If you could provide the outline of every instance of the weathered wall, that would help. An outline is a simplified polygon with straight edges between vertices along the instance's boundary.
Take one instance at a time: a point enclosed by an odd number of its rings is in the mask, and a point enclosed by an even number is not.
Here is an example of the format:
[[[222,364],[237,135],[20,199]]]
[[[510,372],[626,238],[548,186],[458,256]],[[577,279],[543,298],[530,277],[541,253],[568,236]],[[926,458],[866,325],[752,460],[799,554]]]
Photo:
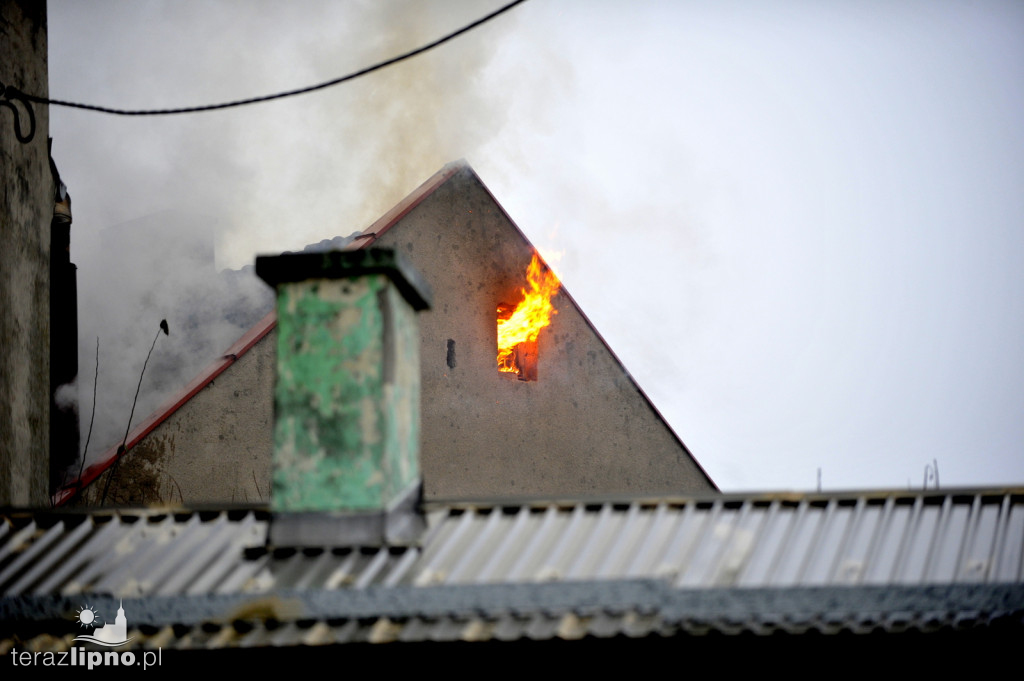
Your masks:
[[[37,506],[48,505],[47,485],[49,458],[49,272],[50,222],[53,210],[53,188],[48,159],[48,113],[46,107],[35,105],[36,129],[33,139],[24,145],[15,138],[12,111],[0,106],[0,291],[0,505]],[[44,2],[0,0],[0,81],[41,97],[48,93],[46,15]],[[27,117],[21,103],[17,103],[23,130],[27,132]]]
[[[419,337],[413,303],[398,290],[392,276],[402,276],[391,255],[363,252],[289,255],[257,261],[257,273],[277,289],[277,379],[274,402],[275,420],[272,504],[273,511],[383,511],[419,478]],[[299,266],[305,279],[295,280],[294,271]]]
[[[568,298],[562,293],[553,300],[558,313],[539,337],[539,381],[521,382],[514,375],[498,373],[496,362],[496,308],[499,303],[517,304],[532,252],[525,240],[469,168],[464,167],[373,244],[403,250],[434,290],[433,308],[420,314],[423,423],[422,463],[426,495],[431,498],[463,498],[516,495],[543,496],[710,491],[714,486]]]
[[[496,360],[496,305],[518,302],[532,252],[524,238],[468,167],[463,167],[372,244],[402,251],[433,289],[432,309],[420,313],[422,389],[421,462],[426,497],[433,499],[503,496],[557,496],[682,493],[714,490],[714,486],[569,299],[561,292],[554,300],[558,313],[539,339],[539,380],[528,383],[498,372]],[[273,374],[276,332],[267,335],[208,387],[174,413],[124,459],[107,503],[220,502],[268,501],[272,431]],[[99,500],[94,488],[86,501]],[[92,486],[102,490],[105,476]]]
[[[231,503],[269,503],[271,464],[276,331],[271,332],[147,436],[124,457],[109,488],[106,504],[124,505]],[[85,489],[81,503],[88,506],[99,505],[109,472]]]

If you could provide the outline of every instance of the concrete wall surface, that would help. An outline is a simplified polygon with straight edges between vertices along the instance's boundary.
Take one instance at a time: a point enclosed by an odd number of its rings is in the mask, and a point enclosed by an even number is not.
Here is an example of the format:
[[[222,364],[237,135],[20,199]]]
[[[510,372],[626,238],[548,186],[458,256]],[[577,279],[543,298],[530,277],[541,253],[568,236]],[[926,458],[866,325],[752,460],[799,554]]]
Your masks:
[[[272,331],[224,372],[161,423],[122,459],[107,493],[106,505],[138,505],[232,503],[247,504],[270,502],[276,331]],[[99,505],[110,471],[84,490],[80,504],[87,506]]]
[[[538,380],[526,382],[497,370],[497,305],[518,303],[533,249],[469,167],[463,166],[378,237],[372,246],[393,248],[406,255],[434,291],[431,309],[418,313],[422,386],[421,463],[426,498],[437,499],[526,496],[567,497],[586,495],[656,495],[714,491],[713,484],[566,294],[558,293],[553,301],[558,312],[538,340]],[[124,458],[106,503],[242,503],[269,500],[276,331],[267,335],[215,380],[161,424]],[[86,502],[97,503],[106,475],[90,488]]]
[[[468,166],[464,166],[372,244],[404,251],[433,289],[433,307],[420,315],[423,418],[422,464],[426,497],[435,499],[525,495],[536,496],[698,492],[716,489],[687,450],[646,399],[570,299],[562,292],[553,300],[558,313],[538,338],[538,381],[525,382],[497,369],[497,305],[518,303],[533,249]]]
[[[14,130],[14,115],[8,107],[0,107],[0,293],[0,506],[48,506],[49,428],[49,276],[50,225],[54,204],[48,149],[48,112],[45,106],[33,105],[36,122],[35,136],[26,144],[17,141]],[[0,77],[4,84],[42,97],[48,94],[46,12],[45,2],[0,0]],[[28,117],[21,102],[16,102],[23,132],[28,132]]]

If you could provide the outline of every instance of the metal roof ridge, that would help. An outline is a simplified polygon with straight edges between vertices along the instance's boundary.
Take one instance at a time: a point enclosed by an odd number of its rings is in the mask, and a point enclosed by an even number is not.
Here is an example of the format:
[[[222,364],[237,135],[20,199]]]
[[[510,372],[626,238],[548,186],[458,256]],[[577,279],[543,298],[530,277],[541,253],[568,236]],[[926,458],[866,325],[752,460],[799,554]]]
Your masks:
[[[375,618],[499,616],[509,614],[548,613],[557,616],[567,612],[590,614],[597,612],[657,614],[669,622],[702,621],[709,623],[731,621],[740,624],[758,621],[806,622],[821,625],[862,617],[882,622],[902,616],[924,618],[934,613],[955,614],[968,612],[986,621],[1008,615],[1020,617],[1019,601],[1024,587],[1018,583],[889,585],[675,588],[658,578],[555,581],[523,584],[474,584],[323,589],[282,589],[274,592],[274,601],[263,600],[279,621]],[[237,620],[262,594],[237,592],[222,594],[194,594],[153,595],[123,599],[133,614],[133,626],[228,624]],[[0,613],[13,621],[60,621],[78,606],[80,596],[61,594],[27,594],[0,598]],[[109,611],[122,597],[98,593],[88,596],[91,603]]]
[[[430,499],[419,502],[425,511],[453,511],[459,513],[463,511],[519,508],[576,507],[684,505],[692,504],[737,506],[750,503],[764,506],[773,502],[823,504],[833,500],[850,502],[861,498],[881,502],[888,499],[929,499],[933,500],[961,497],[1024,497],[1024,484],[931,489],[868,488],[816,492],[812,491],[772,490],[748,492],[665,493],[637,496],[626,494],[586,496],[556,496]],[[135,507],[112,507],[81,509],[30,509],[10,508],[0,509],[0,517],[28,514],[37,515],[51,512],[61,515],[158,515],[167,514],[268,512],[267,504],[215,503],[185,505],[162,505]]]
[[[776,501],[791,503],[825,503],[832,500],[849,501],[860,499],[880,500],[901,498],[910,499],[923,498],[940,499],[969,496],[999,497],[1024,495],[1024,484],[1008,485],[922,489],[875,488],[821,491],[770,490],[737,492],[675,493],[632,495],[627,494],[582,496],[455,498],[424,500],[423,505],[426,511],[449,510],[462,511],[474,509],[529,507],[533,508],[591,506],[625,506],[630,505],[653,506],[660,504],[742,504],[746,503],[767,504]]]

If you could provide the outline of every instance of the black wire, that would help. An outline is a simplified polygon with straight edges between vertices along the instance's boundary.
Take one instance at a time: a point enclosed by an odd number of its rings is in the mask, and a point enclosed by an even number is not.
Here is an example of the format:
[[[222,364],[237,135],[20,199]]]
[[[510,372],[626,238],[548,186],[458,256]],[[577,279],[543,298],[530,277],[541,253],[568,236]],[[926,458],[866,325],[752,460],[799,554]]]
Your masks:
[[[138,398],[145,370],[161,331],[168,335],[166,319],[160,321],[161,322],[143,366],[132,407],[125,434],[123,441],[119,446],[116,453],[116,458],[113,465],[110,469],[100,502],[101,507],[105,502],[110,485],[118,469],[121,460],[127,452],[126,447],[126,443]]]
[[[38,103],[82,109],[117,115],[133,116],[164,115],[202,112],[229,108],[275,100],[320,90],[349,81],[426,52],[447,42],[493,19],[526,0],[515,0],[493,12],[431,43],[395,57],[341,77],[311,86],[275,94],[211,105],[168,109],[144,110],[125,110],[40,97],[18,92],[22,98]]]

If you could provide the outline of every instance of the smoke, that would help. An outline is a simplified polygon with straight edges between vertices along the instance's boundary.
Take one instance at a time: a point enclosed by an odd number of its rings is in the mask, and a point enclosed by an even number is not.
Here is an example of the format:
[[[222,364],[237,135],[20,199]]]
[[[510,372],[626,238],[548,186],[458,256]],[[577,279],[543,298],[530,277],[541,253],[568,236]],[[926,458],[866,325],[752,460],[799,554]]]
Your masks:
[[[77,198],[71,255],[79,270],[79,372],[91,376],[95,361],[94,337],[100,337],[100,361],[91,461],[120,441],[155,324],[166,317],[172,334],[156,346],[141,387],[133,427],[228,348],[270,308],[273,293],[251,271],[255,254],[292,251],[362,229],[446,163],[472,154],[496,136],[504,125],[507,96],[484,76],[502,36],[517,22],[515,11],[432,52],[327,91],[230,111],[178,117],[125,119],[53,109],[51,123],[60,171]],[[51,93],[54,97],[128,107],[157,107],[210,103],[292,89],[348,73],[438,38],[502,4],[464,1],[443,3],[245,3],[146,3],[81,5],[53,2],[50,13]],[[92,410],[90,390],[80,390],[80,414]]]
[[[55,406],[62,411],[76,408],[78,400],[78,381],[77,380],[58,386],[54,395]]]
[[[140,390],[135,425],[212,361],[270,309],[273,295],[250,271],[217,273],[214,266],[211,219],[178,211],[166,211],[103,230],[94,247],[80,249],[79,352],[80,376],[94,373],[96,336],[101,339],[94,440],[99,446],[94,457],[115,444],[124,434],[138,380],[157,323],[166,317],[172,334],[155,347]],[[92,396],[81,390],[81,414],[92,410]]]

